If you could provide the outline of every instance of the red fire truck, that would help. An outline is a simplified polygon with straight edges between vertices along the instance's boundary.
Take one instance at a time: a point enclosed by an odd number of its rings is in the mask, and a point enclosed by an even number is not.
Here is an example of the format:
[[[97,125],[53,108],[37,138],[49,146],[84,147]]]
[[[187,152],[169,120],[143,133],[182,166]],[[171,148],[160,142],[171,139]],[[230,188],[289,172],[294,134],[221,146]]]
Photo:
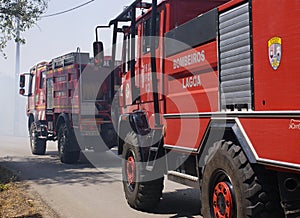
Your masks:
[[[111,105],[112,93],[106,88],[110,86],[110,77],[104,76],[109,74],[109,68],[110,58],[106,57],[102,59],[104,64],[101,68],[90,61],[89,53],[82,53],[78,50],[77,52],[67,54],[53,59],[49,62],[42,62],[31,68],[29,73],[20,75],[20,94],[28,96],[27,111],[31,150],[34,155],[45,155],[46,147],[47,140],[57,140],[59,155],[62,162],[67,163],[74,163],[78,161],[81,150],[87,148],[102,151],[116,145],[115,134],[111,120]],[[28,87],[25,91],[25,82]]]
[[[151,4],[136,0],[108,25],[114,29],[113,43],[116,43],[118,33],[123,33],[123,65],[120,76],[121,83],[119,92],[115,99],[120,104],[120,115],[116,127],[118,134],[118,148],[123,157],[123,181],[125,196],[130,206],[142,210],[150,210],[162,197],[164,174],[167,174],[169,179],[201,189],[201,203],[203,217],[300,217],[300,93],[299,86],[300,80],[296,64],[299,60],[300,10],[300,0],[187,0],[165,0],[158,3],[154,0]],[[102,46],[102,42],[94,42],[96,53],[103,51],[96,48]],[[140,8],[143,12],[140,16],[136,16]]]

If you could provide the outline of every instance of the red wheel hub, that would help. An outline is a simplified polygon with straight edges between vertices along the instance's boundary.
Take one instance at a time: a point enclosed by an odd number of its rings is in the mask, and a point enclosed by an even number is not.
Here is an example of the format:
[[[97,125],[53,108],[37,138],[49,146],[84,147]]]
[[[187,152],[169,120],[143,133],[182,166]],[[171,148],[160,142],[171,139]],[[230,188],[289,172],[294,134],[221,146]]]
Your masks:
[[[214,214],[216,218],[231,218],[232,215],[233,203],[232,197],[231,190],[230,186],[225,182],[220,182],[215,186],[213,196],[213,208]]]
[[[127,160],[126,168],[127,178],[129,184],[133,184],[135,181],[135,168],[136,168],[135,164],[135,160],[133,156],[129,156]]]

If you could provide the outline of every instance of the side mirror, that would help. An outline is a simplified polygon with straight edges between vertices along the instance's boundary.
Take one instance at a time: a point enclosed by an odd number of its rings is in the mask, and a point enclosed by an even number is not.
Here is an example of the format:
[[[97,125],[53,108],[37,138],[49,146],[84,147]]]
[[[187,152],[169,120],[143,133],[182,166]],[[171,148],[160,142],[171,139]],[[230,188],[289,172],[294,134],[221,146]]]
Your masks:
[[[23,73],[25,74],[20,74],[19,79],[19,88],[20,86],[19,93],[20,95],[29,97],[33,95],[32,94],[31,92],[32,86],[33,74],[27,73]],[[28,93],[26,92],[25,87],[27,83],[28,89]]]
[[[93,43],[94,60],[94,64],[97,66],[103,66],[104,64],[104,47],[102,42],[99,42],[97,41]]]
[[[25,86],[25,76],[26,75],[22,74],[20,76],[20,83],[19,84],[20,88],[24,88]]]

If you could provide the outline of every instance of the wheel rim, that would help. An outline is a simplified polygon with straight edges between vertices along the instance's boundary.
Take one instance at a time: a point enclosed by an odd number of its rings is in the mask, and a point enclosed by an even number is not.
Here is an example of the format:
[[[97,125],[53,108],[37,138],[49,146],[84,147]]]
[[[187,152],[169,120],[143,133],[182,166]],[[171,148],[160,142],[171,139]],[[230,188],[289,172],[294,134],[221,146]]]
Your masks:
[[[235,217],[236,212],[235,205],[235,199],[233,186],[229,177],[226,173],[222,171],[218,171],[215,175],[212,181],[212,184],[210,189],[211,191],[211,201],[211,211],[213,216],[211,217],[220,218],[231,218]]]
[[[232,199],[230,184],[228,184],[225,182],[221,182],[217,184],[214,189],[213,202],[214,213],[217,218],[230,218],[232,215],[233,202]]]
[[[34,147],[33,147],[35,143],[35,131],[33,128],[31,131],[31,149],[33,150]]]
[[[135,187],[136,173],[136,166],[135,159],[132,153],[133,152],[129,152],[126,163],[126,174],[128,186],[131,192],[132,191],[133,191]]]
[[[66,141],[65,131],[63,129],[60,134],[59,141],[59,153],[62,154],[64,153],[64,149],[66,148],[64,148]]]

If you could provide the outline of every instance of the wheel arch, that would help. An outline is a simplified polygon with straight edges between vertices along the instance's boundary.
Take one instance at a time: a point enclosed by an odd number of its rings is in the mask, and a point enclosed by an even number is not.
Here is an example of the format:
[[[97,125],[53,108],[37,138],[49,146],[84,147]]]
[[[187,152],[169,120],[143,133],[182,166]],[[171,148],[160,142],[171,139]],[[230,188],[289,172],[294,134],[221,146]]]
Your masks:
[[[30,131],[31,124],[34,122],[35,122],[35,118],[33,114],[31,112],[30,115],[28,117],[28,131]]]
[[[121,115],[119,119],[119,121],[117,133],[118,152],[119,155],[123,153],[123,143],[124,145],[126,135],[130,132],[130,125],[128,116],[130,116],[127,114],[125,115]]]
[[[55,127],[56,133],[57,134],[59,127],[60,129],[61,124],[65,123],[69,131],[71,128],[70,121],[68,115],[64,113],[62,114],[60,114],[57,118]]]
[[[247,139],[248,138],[245,132],[241,128],[235,120],[228,120],[224,119],[224,120],[219,119],[217,120],[212,120],[209,125],[206,131],[204,139],[202,141],[199,151],[199,167],[202,168],[205,164],[205,158],[208,153],[209,148],[213,146],[215,142],[221,141],[222,140],[231,141],[236,144],[240,146],[244,152],[248,160],[252,164],[257,163],[254,151],[250,148],[252,147],[250,143]]]

